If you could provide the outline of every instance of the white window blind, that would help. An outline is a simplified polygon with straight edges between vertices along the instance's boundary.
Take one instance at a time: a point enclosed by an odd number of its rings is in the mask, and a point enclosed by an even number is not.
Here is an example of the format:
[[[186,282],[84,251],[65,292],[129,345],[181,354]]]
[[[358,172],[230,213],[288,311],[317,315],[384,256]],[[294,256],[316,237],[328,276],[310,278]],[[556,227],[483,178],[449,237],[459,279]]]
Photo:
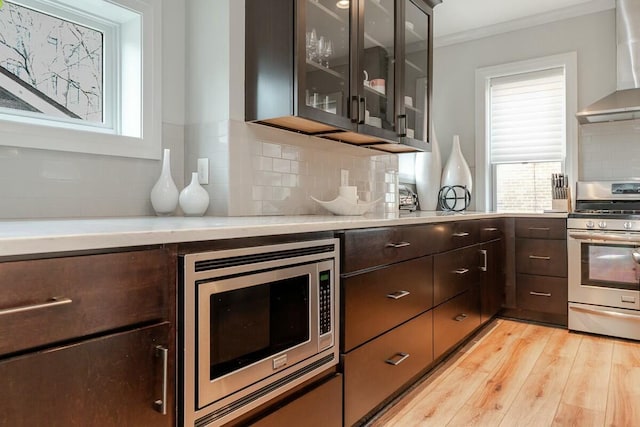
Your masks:
[[[534,162],[563,161],[565,156],[565,110],[565,88],[564,67],[544,70],[490,79],[490,160],[491,164]]]

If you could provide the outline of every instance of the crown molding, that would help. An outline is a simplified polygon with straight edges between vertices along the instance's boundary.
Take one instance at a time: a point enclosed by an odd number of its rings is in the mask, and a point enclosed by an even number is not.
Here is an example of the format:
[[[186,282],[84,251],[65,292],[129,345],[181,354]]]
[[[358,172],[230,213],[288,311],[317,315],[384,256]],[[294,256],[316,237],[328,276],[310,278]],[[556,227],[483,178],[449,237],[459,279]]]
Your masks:
[[[446,46],[470,41],[526,28],[581,16],[600,12],[611,9],[615,9],[616,5],[615,0],[592,0],[589,2],[527,17],[469,30],[437,37],[434,38],[434,48]]]

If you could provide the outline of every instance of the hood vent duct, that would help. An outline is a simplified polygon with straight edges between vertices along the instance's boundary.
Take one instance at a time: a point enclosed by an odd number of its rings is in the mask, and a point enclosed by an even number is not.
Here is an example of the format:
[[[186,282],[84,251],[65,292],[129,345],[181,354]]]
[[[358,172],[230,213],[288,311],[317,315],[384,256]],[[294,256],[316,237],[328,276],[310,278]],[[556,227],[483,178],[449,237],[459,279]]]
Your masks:
[[[576,115],[581,124],[626,120],[640,119],[640,0],[617,0],[616,5],[617,57],[617,91],[595,102]]]

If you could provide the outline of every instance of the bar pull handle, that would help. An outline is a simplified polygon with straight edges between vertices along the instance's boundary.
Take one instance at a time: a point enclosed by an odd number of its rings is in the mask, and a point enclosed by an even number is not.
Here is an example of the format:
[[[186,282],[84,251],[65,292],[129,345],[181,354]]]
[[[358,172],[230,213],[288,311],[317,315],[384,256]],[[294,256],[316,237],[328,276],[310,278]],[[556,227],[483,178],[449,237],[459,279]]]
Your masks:
[[[412,244],[409,242],[401,242],[395,243],[391,242],[386,244],[386,247],[401,248],[410,246]]]
[[[469,269],[465,268],[461,268],[454,270],[453,273],[461,275],[465,274],[469,272]]]
[[[483,229],[484,231],[493,232],[498,231],[498,228],[494,227],[487,227]]]
[[[407,115],[405,114],[401,114],[403,115],[398,115],[397,120],[398,125],[397,126],[398,132],[398,136],[401,137],[406,137],[406,131],[407,125],[406,127],[407,119]]]
[[[454,318],[454,320],[459,322],[464,321],[468,316],[464,313],[462,313],[460,314]]]
[[[366,103],[366,99],[365,97],[361,97],[359,103],[359,113],[358,124],[365,124]]]
[[[546,293],[533,291],[529,291],[530,295],[537,296],[550,297],[553,295],[550,293]]]
[[[352,96],[351,103],[351,122],[354,123],[358,123],[359,121],[359,104],[358,97],[356,96]]]
[[[551,260],[551,257],[547,256],[541,256],[533,255],[529,255],[529,259],[540,260]]]
[[[486,272],[487,270],[487,250],[483,250],[479,250],[483,257],[483,266],[480,267],[480,270]]]
[[[387,297],[388,298],[396,300],[407,296],[411,294],[409,293],[411,292],[403,290],[399,290],[386,295]]]
[[[396,366],[398,365],[407,359],[410,355],[407,353],[400,352],[395,354],[391,357],[389,359],[385,360],[385,362],[391,365]]]
[[[61,298],[55,297],[44,303],[34,304],[15,307],[8,308],[0,310],[0,316],[13,314],[30,311],[44,309],[69,304],[73,302],[70,298]]]
[[[453,237],[464,237],[469,236],[469,233],[467,232],[457,232],[452,234]]]
[[[155,347],[155,357],[161,357],[162,361],[162,394],[161,399],[155,400],[154,404],[155,410],[163,415],[167,415],[167,393],[168,389],[167,385],[168,377],[168,349],[160,345]]]
[[[550,228],[548,227],[529,227],[528,230],[533,231],[550,231]]]

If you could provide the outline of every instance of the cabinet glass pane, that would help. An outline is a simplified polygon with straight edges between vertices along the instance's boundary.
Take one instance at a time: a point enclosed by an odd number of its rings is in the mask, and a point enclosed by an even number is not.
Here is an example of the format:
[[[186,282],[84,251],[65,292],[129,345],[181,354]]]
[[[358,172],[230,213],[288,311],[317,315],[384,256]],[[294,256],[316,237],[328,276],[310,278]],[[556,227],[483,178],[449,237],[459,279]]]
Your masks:
[[[394,48],[395,32],[394,17],[394,0],[366,0],[364,10],[364,59],[361,67],[364,75],[363,86],[366,102],[365,123],[372,126],[395,131],[394,84],[395,53]]]
[[[307,0],[306,10],[305,51],[306,55],[305,68],[305,104],[310,107],[341,116],[345,116],[347,112],[346,104],[348,100],[349,80],[349,2],[344,3],[331,0]]]
[[[405,24],[405,71],[403,91],[405,95],[404,101],[407,118],[407,137],[412,137],[418,140],[426,141],[428,125],[428,67],[429,63],[428,54],[429,16],[409,0],[405,0],[406,19]]]

